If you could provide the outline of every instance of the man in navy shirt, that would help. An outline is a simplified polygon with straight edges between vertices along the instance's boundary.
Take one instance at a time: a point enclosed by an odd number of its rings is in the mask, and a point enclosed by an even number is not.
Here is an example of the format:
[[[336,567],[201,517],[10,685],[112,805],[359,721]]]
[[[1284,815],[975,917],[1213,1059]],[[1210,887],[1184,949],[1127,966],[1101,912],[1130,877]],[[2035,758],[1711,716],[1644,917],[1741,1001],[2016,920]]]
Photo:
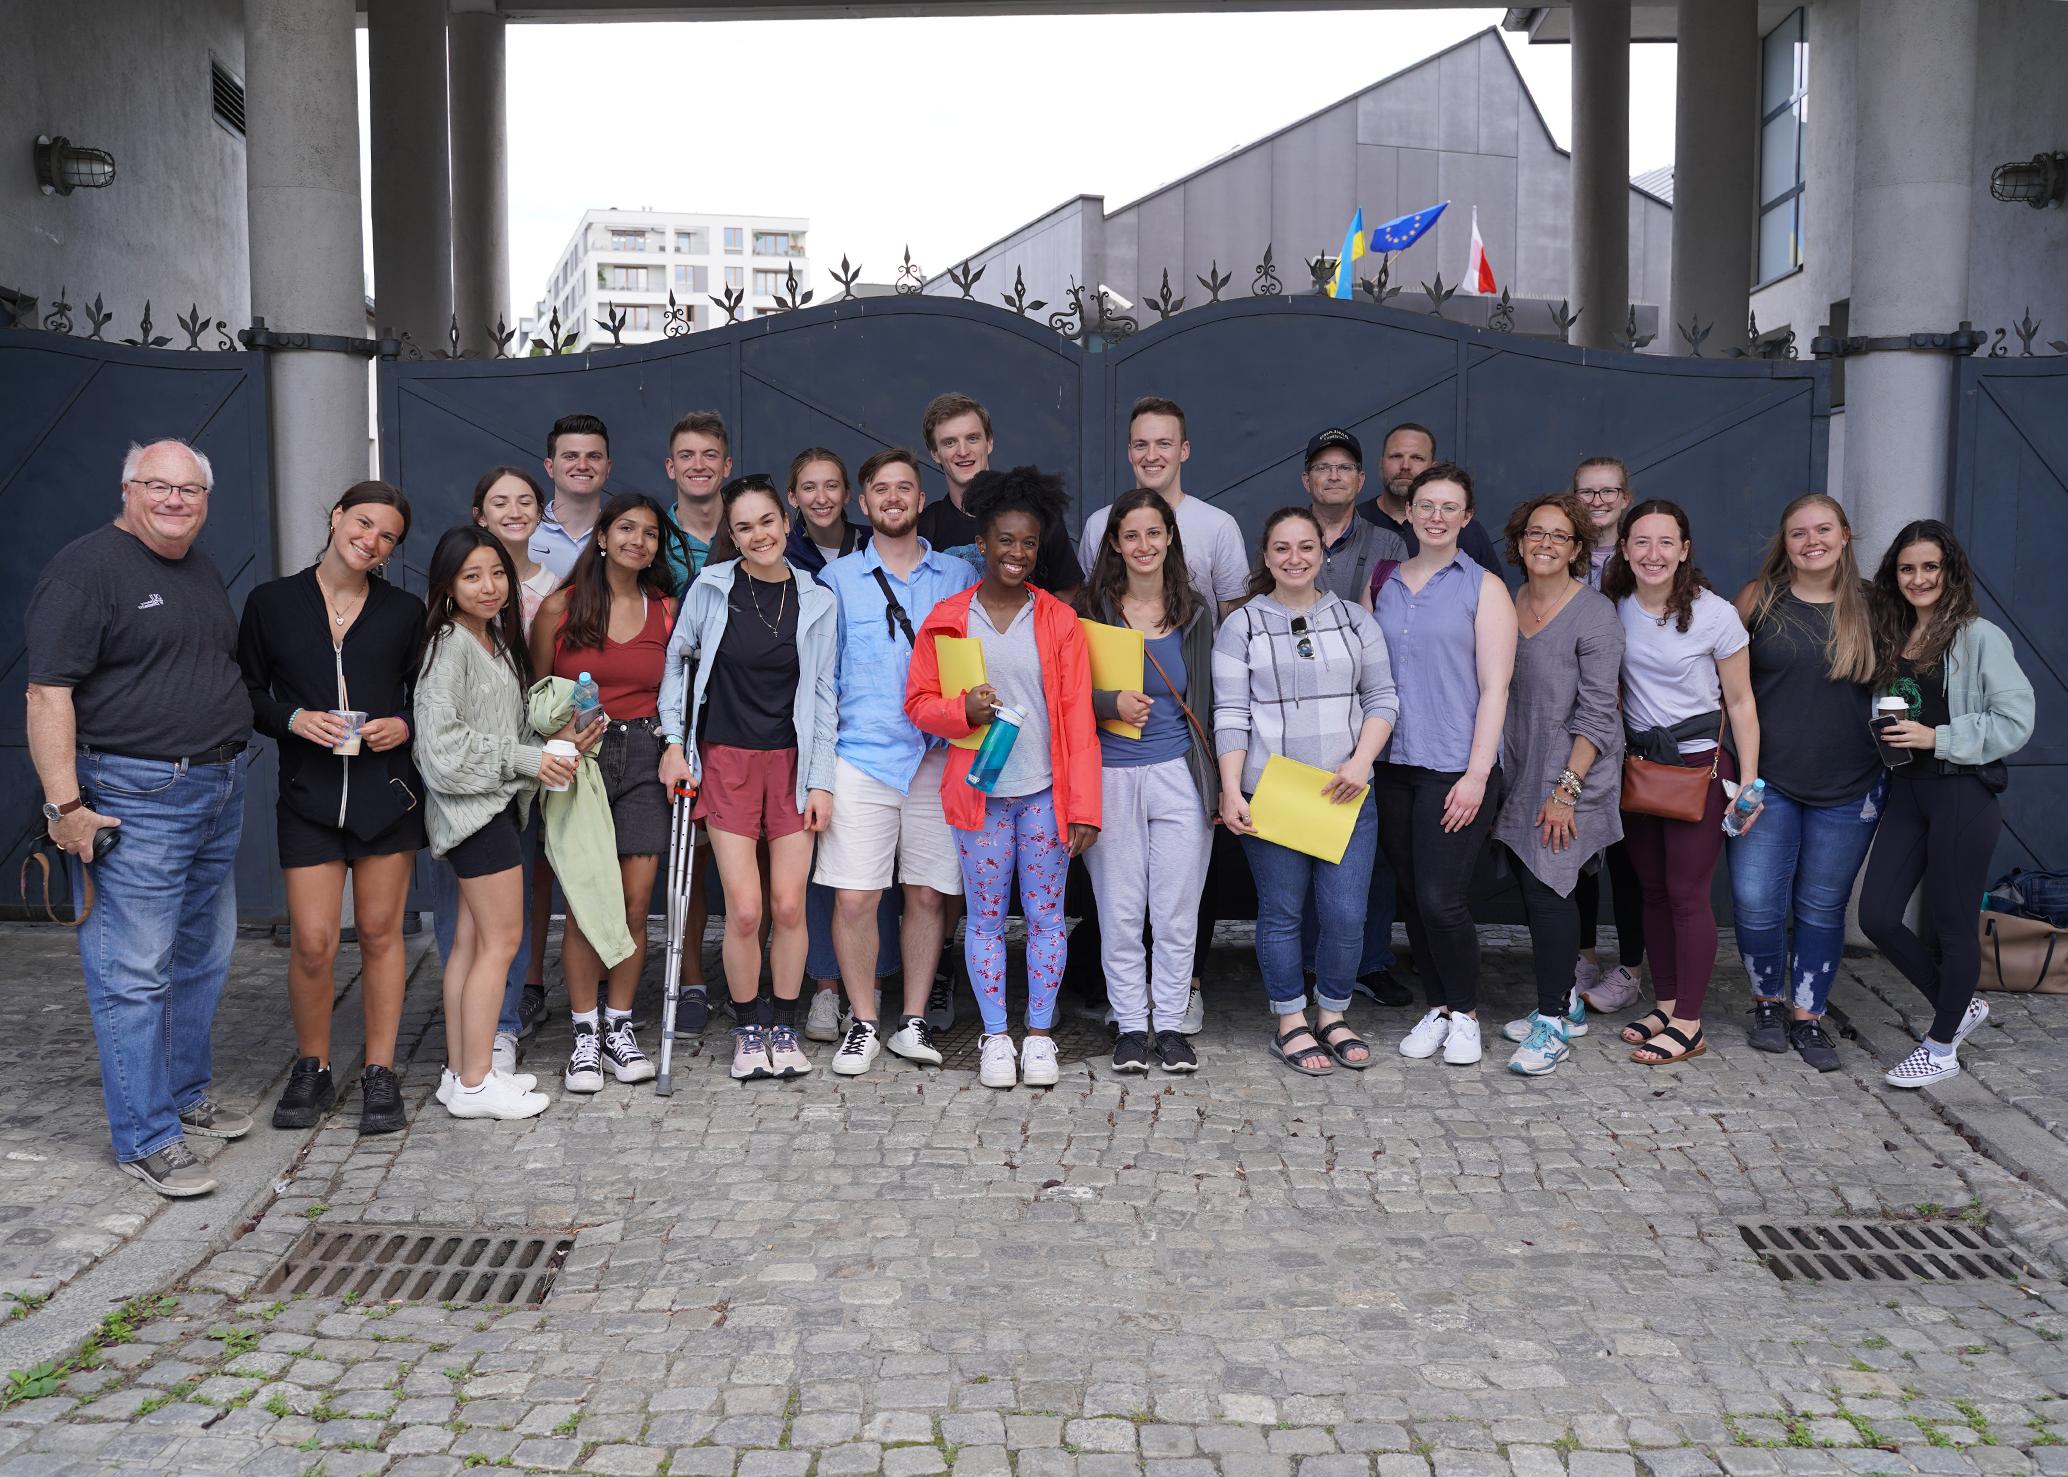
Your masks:
[[[1382,488],[1378,496],[1360,508],[1360,514],[1370,521],[1401,536],[1411,558],[1419,549],[1419,540],[1406,516],[1407,491],[1415,476],[1436,461],[1436,438],[1426,426],[1406,421],[1391,429],[1384,440],[1381,461]],[[1503,574],[1500,558],[1483,518],[1475,517],[1460,531],[1459,548],[1483,569],[1499,576]]]

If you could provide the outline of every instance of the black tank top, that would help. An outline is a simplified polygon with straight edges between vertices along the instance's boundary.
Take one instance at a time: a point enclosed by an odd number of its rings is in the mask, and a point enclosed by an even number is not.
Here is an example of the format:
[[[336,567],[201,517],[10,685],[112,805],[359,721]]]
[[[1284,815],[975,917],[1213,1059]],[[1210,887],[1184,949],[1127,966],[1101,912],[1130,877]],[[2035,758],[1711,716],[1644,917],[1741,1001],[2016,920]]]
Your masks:
[[[1869,687],[1829,677],[1826,650],[1836,605],[1807,603],[1784,591],[1767,616],[1752,629],[1750,649],[1751,682],[1760,717],[1759,772],[1768,782],[1799,803],[1820,807],[1860,800],[1879,778],[1881,765],[1870,727]]]

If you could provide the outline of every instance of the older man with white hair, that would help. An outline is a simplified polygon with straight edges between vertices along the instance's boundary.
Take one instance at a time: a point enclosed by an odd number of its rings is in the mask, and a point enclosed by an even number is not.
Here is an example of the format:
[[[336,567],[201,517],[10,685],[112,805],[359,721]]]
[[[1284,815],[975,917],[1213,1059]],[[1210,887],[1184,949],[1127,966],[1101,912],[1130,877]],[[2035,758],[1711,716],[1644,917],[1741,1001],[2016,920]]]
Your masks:
[[[104,1100],[117,1163],[164,1196],[208,1194],[218,1182],[185,1141],[187,1133],[234,1139],[251,1129],[251,1117],[226,1111],[211,1099],[211,1031],[235,941],[234,867],[241,831],[252,709],[236,658],[237,624],[219,571],[195,543],[207,519],[213,477],[206,457],[180,441],[132,446],[123,464],[121,514],[57,552],[35,587],[27,612],[27,734],[50,836],[74,859],[75,896],[85,870],[92,874],[95,904],[79,930],[82,967],[99,1052]]]

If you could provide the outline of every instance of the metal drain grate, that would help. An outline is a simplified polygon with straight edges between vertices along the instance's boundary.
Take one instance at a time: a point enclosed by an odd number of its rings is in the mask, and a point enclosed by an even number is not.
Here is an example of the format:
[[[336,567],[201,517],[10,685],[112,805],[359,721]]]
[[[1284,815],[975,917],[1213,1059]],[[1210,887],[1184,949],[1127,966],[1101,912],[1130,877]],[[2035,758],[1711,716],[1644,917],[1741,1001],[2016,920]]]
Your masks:
[[[2016,1280],[2025,1276],[2022,1269],[1987,1229],[1946,1222],[1879,1221],[1826,1221],[1799,1223],[1738,1222],[1739,1235],[1777,1277],[1784,1281],[1881,1283]]]
[[[354,1294],[371,1301],[445,1302],[536,1307],[544,1300],[575,1242],[572,1234],[488,1234],[472,1228],[374,1227],[335,1224],[310,1228],[259,1286],[258,1292],[324,1297]]]

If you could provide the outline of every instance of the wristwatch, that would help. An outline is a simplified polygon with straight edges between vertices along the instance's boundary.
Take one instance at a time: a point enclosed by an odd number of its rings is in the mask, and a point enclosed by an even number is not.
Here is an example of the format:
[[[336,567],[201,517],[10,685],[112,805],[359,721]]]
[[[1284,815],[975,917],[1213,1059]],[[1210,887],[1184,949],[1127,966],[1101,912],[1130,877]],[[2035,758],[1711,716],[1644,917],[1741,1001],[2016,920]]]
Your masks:
[[[54,825],[65,815],[80,808],[84,802],[83,795],[63,804],[56,804],[46,801],[41,806],[42,814],[48,825]]]

